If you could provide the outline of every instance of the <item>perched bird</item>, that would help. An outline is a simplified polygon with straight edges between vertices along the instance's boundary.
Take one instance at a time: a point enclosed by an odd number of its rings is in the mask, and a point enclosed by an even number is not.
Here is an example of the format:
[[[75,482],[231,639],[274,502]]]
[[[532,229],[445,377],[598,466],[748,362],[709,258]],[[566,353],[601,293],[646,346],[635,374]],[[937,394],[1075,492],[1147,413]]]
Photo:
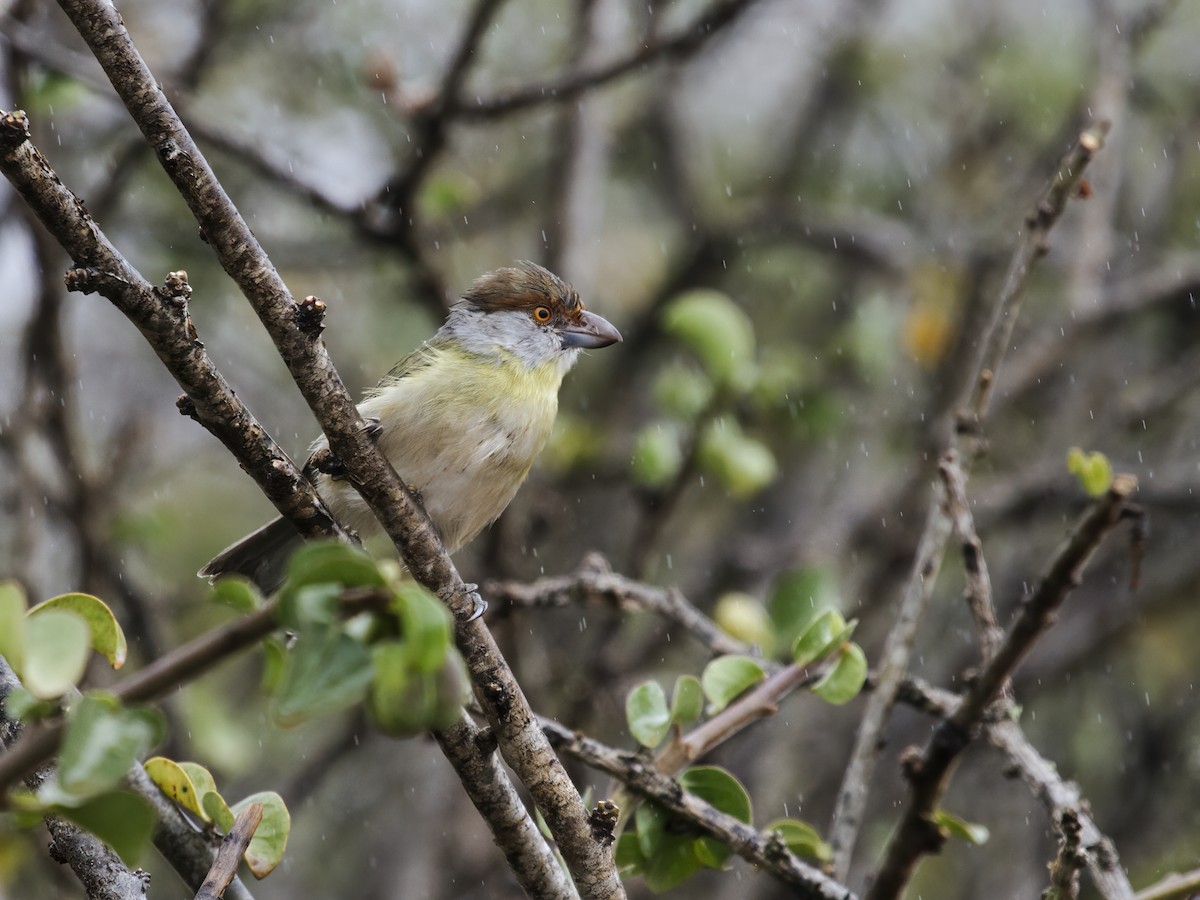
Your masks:
[[[388,373],[357,408],[371,424],[380,447],[407,485],[418,493],[448,552],[456,551],[497,518],[513,498],[551,432],[556,415],[559,386],[582,349],[602,348],[622,340],[618,330],[606,320],[585,308],[576,291],[553,273],[529,261],[483,274],[451,309],[440,330]],[[286,560],[303,540],[291,522],[278,517],[221,552],[197,574],[210,578],[229,573],[244,574],[269,593],[282,582]],[[362,533],[378,528],[376,520],[355,489],[346,481],[323,473],[314,480],[320,495],[338,521]],[[323,437],[312,445],[314,454],[327,446]]]

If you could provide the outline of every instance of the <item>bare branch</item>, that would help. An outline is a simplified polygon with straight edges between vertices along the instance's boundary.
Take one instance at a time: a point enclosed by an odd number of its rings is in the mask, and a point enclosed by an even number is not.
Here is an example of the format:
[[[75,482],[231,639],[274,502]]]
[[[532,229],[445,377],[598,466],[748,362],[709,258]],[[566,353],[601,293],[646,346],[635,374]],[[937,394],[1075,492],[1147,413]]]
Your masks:
[[[1024,601],[1019,616],[995,655],[973,683],[953,713],[939,724],[924,751],[906,754],[905,771],[913,793],[867,893],[866,900],[894,900],[902,895],[922,855],[938,850],[945,839],[932,818],[959,757],[981,725],[988,710],[1037,638],[1046,630],[1068,593],[1079,583],[1083,569],[1105,536],[1132,512],[1129,499],[1136,489],[1136,480],[1130,475],[1117,475],[1107,495],[1096,503],[1084,516],[1062,548],[1058,551],[1033,594]]]
[[[941,565],[946,541],[952,531],[944,485],[939,482],[934,486],[913,565],[893,628],[888,633],[882,653],[875,690],[870,694],[841,785],[830,832],[835,872],[843,879],[848,872],[871,781],[878,762],[881,739],[921,621]],[[1086,165],[1100,148],[1108,123],[1101,123],[1084,132],[1064,158],[1018,234],[1017,245],[1010,260],[1005,280],[994,302],[989,323],[983,337],[977,370],[965,390],[964,410],[959,413],[959,428],[969,433],[977,432],[986,416],[997,370],[1007,351],[1029,269],[1047,250],[1047,237],[1074,192]],[[950,434],[948,450],[956,447],[957,434]],[[965,473],[971,460],[969,455],[963,464]]]
[[[195,900],[220,900],[235,877],[242,857],[262,820],[264,807],[261,803],[251,803],[239,812],[232,827],[223,841],[207,877],[196,894]]]
[[[710,8],[693,22],[674,35],[648,42],[627,56],[591,70],[573,73],[554,83],[535,85],[490,98],[479,98],[473,103],[462,103],[453,110],[462,119],[491,119],[533,106],[566,102],[630,73],[644,68],[660,60],[679,60],[695,54],[714,36],[752,6],[755,0],[716,0]]]

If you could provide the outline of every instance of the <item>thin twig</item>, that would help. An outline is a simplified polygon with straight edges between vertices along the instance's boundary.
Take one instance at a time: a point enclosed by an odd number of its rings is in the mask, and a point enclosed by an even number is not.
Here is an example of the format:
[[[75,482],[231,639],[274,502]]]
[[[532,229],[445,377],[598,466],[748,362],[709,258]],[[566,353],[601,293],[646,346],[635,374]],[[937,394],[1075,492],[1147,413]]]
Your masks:
[[[944,484],[935,483],[917,550],[893,629],[889,631],[882,651],[876,687],[869,696],[838,794],[830,831],[830,842],[834,852],[834,870],[839,877],[846,878],[865,808],[869,787],[880,756],[881,741],[897,690],[905,672],[912,647],[942,561],[946,541],[952,531]],[[1063,159],[1019,234],[1004,282],[996,298],[982,344],[973,380],[966,388],[963,409],[958,414],[958,429],[977,435],[986,415],[999,367],[1009,347],[1028,272],[1036,260],[1048,251],[1047,237],[1076,188],[1086,166],[1100,148],[1109,124],[1099,123],[1083,133]],[[957,436],[950,434],[947,450],[955,448]],[[965,473],[974,454],[970,452],[963,464]]]
[[[977,534],[966,491],[966,476],[962,470],[957,450],[951,450],[943,456],[938,468],[947,496],[947,509],[962,549],[966,579],[965,595],[979,634],[982,661],[985,665],[994,655],[1005,635],[997,621],[990,578],[980,539]]]
[[[752,6],[755,0],[717,0],[706,12],[674,35],[646,43],[625,57],[591,70],[573,73],[554,83],[535,85],[489,98],[481,97],[470,103],[462,103],[454,112],[463,119],[492,119],[534,106],[567,102],[623,76],[643,69],[656,61],[685,59],[700,50],[708,41]]]
[[[222,843],[208,875],[195,896],[195,900],[220,900],[235,877],[242,857],[262,820],[264,808],[262,803],[251,803],[239,812],[232,827]]]
[[[1086,863],[1091,880],[1105,900],[1133,900],[1133,891],[1120,861],[1114,844],[1096,825],[1077,785],[1065,779],[1055,764],[1041,755],[1029,742],[1018,723],[1008,716],[984,725],[985,736],[991,745],[1005,754],[1007,766],[1014,770],[1046,808],[1050,822],[1057,822],[1068,811],[1079,821],[1081,828],[1081,845],[1086,855]],[[961,702],[961,697],[913,678],[906,678],[898,694],[898,700],[938,718],[946,718],[953,714]]]
[[[905,771],[913,792],[866,896],[866,900],[896,900],[901,897],[922,855],[939,850],[945,838],[933,818],[961,752],[966,748],[1016,667],[1047,628],[1069,592],[1080,582],[1082,571],[1104,537],[1131,513],[1130,498],[1136,489],[1136,479],[1128,475],[1116,475],[1109,492],[1089,509],[1052,561],[1032,595],[1025,600],[1016,621],[990,662],[973,682],[954,712],[940,722],[924,750],[906,754]]]

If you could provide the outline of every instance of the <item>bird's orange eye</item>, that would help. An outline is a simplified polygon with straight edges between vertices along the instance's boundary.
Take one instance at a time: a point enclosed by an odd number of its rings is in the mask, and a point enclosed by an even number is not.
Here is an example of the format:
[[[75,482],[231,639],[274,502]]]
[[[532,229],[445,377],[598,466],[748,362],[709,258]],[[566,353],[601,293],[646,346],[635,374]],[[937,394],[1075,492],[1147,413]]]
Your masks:
[[[539,306],[534,309],[532,314],[535,321],[543,324],[547,322],[551,319],[551,310],[545,306]]]

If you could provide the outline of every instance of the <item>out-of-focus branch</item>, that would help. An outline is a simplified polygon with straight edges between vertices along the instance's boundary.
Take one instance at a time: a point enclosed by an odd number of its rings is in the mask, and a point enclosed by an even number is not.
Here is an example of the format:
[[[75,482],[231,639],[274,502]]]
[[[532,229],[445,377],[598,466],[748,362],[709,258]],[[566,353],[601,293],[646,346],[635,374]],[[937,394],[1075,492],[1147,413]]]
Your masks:
[[[1153,885],[1138,892],[1133,900],[1186,900],[1200,890],[1200,869],[1196,869],[1186,873],[1172,873]]]
[[[463,102],[453,111],[462,119],[492,119],[534,106],[567,102],[625,75],[642,69],[660,60],[681,60],[696,53],[712,38],[752,6],[756,0],[716,0],[709,9],[691,23],[672,35],[648,42],[625,57],[594,69],[573,73],[556,82],[534,85],[489,98],[481,97],[472,102]]]
[[[1084,516],[1062,548],[1056,554],[1032,595],[1025,600],[1015,623],[989,663],[984,667],[952,714],[939,723],[924,751],[906,752],[905,771],[913,792],[866,896],[867,900],[894,900],[902,895],[921,856],[939,850],[945,838],[933,818],[960,754],[971,741],[1002,688],[1039,636],[1046,630],[1068,593],[1079,583],[1085,565],[1106,535],[1124,519],[1138,514],[1129,501],[1136,488],[1136,479],[1128,475],[1117,475],[1108,492]]]
[[[625,753],[563,726],[555,721],[543,718],[540,723],[558,750],[616,778],[636,793],[654,802],[727,845],[736,854],[771,873],[776,878],[795,889],[795,895],[810,900],[855,900],[854,894],[819,870],[801,861],[777,841],[683,790],[676,780],[660,772],[647,760],[635,754]]]
[[[867,798],[869,786],[879,759],[881,739],[921,621],[939,571],[946,541],[952,530],[946,504],[945,486],[935,483],[913,565],[895,621],[884,642],[875,690],[870,694],[840,788],[829,838],[834,851],[834,868],[839,877],[846,878]],[[1048,251],[1047,237],[1076,188],[1085,168],[1101,146],[1108,123],[1099,123],[1081,134],[1075,145],[1068,151],[1019,232],[1015,248],[982,339],[977,369],[966,388],[963,409],[958,415],[960,428],[969,433],[977,433],[987,412],[997,372],[1010,345],[1012,329],[1019,312],[1026,278],[1033,263]],[[956,434],[950,435],[948,449],[955,449]],[[963,463],[964,474],[971,460],[970,455]]]

